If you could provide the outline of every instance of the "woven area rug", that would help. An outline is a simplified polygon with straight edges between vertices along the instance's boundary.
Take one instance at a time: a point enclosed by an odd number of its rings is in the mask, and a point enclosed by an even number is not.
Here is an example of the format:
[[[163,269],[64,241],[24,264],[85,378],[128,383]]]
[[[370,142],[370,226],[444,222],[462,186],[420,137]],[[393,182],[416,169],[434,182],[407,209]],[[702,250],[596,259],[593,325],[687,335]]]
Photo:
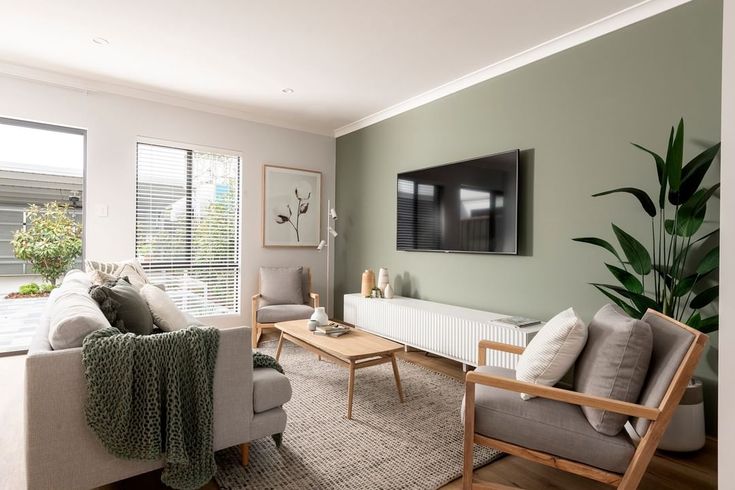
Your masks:
[[[435,489],[461,476],[463,427],[459,418],[464,385],[460,381],[407,362],[399,361],[399,369],[406,403],[399,402],[390,363],[358,370],[356,376],[352,421],[345,419],[348,370],[326,361],[318,361],[314,354],[286,342],[281,357],[281,362],[293,386],[293,397],[285,407],[289,415],[281,449],[276,449],[272,439],[266,438],[252,442],[249,467],[241,467],[239,448],[230,448],[216,453],[218,469],[215,479],[222,489]],[[474,467],[485,465],[500,456],[499,452],[476,446]],[[273,355],[275,342],[263,344],[261,351]]]

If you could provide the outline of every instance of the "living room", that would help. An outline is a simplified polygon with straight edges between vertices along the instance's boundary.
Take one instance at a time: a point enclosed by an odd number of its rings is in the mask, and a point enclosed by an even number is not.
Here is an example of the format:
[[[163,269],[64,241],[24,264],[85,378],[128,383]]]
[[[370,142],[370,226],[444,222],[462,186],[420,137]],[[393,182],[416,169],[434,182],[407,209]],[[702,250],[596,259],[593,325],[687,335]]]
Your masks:
[[[735,7],[721,0],[616,0],[608,2],[340,2],[326,0],[316,3],[192,2],[119,5],[40,1],[6,5],[0,47],[0,319],[1,488],[487,488],[728,488],[735,471],[726,464],[735,447],[735,424],[724,415],[735,400],[733,334],[718,327],[735,317],[730,256],[718,253],[735,239],[727,191],[735,182],[727,162],[735,145]],[[160,423],[137,423],[152,410]]]

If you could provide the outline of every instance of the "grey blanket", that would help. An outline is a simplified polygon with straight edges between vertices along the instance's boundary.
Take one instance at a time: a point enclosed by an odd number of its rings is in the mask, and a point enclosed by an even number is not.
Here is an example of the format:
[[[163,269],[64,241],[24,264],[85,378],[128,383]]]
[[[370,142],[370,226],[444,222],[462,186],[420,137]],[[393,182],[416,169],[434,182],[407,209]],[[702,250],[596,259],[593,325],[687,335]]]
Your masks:
[[[213,450],[213,384],[219,337],[217,328],[192,327],[178,331],[146,336],[123,334],[113,326],[96,331],[87,336],[83,343],[82,354],[88,392],[86,412],[87,423],[111,453],[122,458],[151,460],[163,457],[166,464],[160,480],[167,485],[177,489],[199,488],[208,482],[216,471]]]

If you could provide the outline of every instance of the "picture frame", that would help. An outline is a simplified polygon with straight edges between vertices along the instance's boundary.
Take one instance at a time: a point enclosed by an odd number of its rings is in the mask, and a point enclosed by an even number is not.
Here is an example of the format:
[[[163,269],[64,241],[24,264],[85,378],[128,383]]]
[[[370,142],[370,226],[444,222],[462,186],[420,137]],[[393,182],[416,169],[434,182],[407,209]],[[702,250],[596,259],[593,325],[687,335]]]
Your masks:
[[[263,199],[262,216],[262,243],[264,248],[286,248],[317,247],[321,239],[321,185],[322,175],[320,171],[268,164],[264,164],[262,192]]]

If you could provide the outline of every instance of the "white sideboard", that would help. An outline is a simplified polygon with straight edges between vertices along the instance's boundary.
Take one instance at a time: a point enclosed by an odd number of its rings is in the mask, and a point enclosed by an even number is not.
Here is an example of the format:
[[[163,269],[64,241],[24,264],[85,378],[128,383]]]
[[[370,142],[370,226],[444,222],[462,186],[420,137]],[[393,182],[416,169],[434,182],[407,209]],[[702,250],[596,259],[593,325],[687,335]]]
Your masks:
[[[391,299],[364,298],[359,294],[345,294],[344,299],[344,321],[375,334],[415,348],[471,365],[477,366],[477,349],[479,340],[490,340],[525,347],[542,325],[520,328],[500,324],[494,321],[510,315],[500,314],[404,297],[395,297]],[[488,364],[513,369],[517,361],[518,355],[488,350]]]

